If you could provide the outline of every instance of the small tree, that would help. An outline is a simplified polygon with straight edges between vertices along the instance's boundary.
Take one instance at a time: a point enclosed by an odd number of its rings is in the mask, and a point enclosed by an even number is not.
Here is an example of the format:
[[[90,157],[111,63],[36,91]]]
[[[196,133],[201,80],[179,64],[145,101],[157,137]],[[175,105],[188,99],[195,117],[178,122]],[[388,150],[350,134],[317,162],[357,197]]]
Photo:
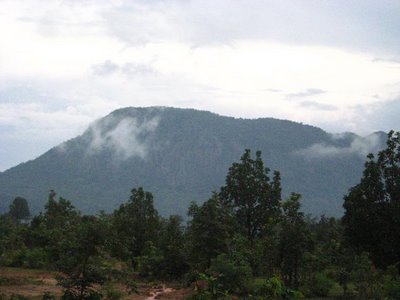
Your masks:
[[[119,209],[115,210],[112,219],[112,225],[114,234],[113,247],[113,254],[120,258],[130,260],[135,270],[137,266],[135,258],[142,256],[147,242],[152,242],[153,244],[157,244],[159,237],[159,232],[161,227],[160,218],[157,211],[153,205],[153,195],[149,192],[145,192],[141,186],[137,189],[133,189],[129,200],[126,204],[122,204]]]
[[[188,214],[193,219],[189,222],[188,231],[188,235],[191,261],[198,268],[203,271],[211,265],[211,260],[221,254],[227,252],[228,248],[228,240],[232,235],[234,231],[234,220],[232,210],[223,203],[218,194],[213,193],[212,197],[207,201],[203,203],[200,207],[194,203],[191,204]]]
[[[160,239],[160,249],[163,256],[163,275],[170,279],[176,279],[182,276],[186,272],[188,271],[188,265],[184,246],[185,244],[184,228],[182,224],[182,217],[175,215],[173,215],[163,222],[162,231]]]
[[[80,219],[80,222],[74,225],[73,236],[68,239],[62,239],[59,243],[59,247],[63,250],[57,263],[57,267],[61,274],[57,279],[59,284],[64,288],[64,294],[62,299],[67,300],[82,299],[97,299],[101,298],[101,294],[97,290],[96,285],[100,285],[104,283],[105,277],[96,260],[100,255],[100,250],[104,243],[104,233],[97,218],[93,216],[85,216]]]
[[[31,215],[29,208],[28,203],[26,199],[21,197],[16,197],[9,207],[9,214],[13,220],[19,222],[23,220],[29,219]]]
[[[282,204],[283,211],[279,248],[279,257],[281,269],[285,280],[285,284],[291,287],[298,288],[299,284],[299,278],[302,259],[305,251],[309,250],[311,247],[311,236],[304,218],[304,214],[300,210],[300,194],[292,193],[291,197]]]

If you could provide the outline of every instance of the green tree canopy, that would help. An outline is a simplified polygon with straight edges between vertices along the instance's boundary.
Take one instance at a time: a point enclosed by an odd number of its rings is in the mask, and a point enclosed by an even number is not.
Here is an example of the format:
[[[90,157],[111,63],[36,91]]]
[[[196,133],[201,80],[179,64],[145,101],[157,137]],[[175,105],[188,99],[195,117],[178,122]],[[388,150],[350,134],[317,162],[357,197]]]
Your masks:
[[[276,221],[280,211],[281,189],[279,172],[275,171],[273,179],[271,183],[268,174],[270,170],[264,167],[264,163],[261,157],[261,151],[256,151],[256,158],[252,159],[250,150],[247,148],[241,158],[239,163],[233,163],[228,172],[226,179],[226,185],[221,188],[220,197],[229,205],[234,209],[239,224],[243,232],[250,242],[265,231],[270,223]]]

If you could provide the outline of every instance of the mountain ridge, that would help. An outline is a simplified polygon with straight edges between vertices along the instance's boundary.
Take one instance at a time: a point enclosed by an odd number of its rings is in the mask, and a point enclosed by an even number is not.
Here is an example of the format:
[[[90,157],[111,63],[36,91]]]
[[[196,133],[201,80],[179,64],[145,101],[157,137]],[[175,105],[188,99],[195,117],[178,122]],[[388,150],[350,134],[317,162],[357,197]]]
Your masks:
[[[71,200],[81,211],[93,213],[101,209],[109,211],[128,199],[131,188],[141,186],[154,193],[156,207],[164,214],[185,214],[191,200],[199,202],[207,200],[213,190],[218,190],[224,182],[229,166],[240,159],[244,149],[261,150],[265,164],[268,168],[281,171],[284,194],[288,195],[291,191],[303,194],[304,211],[314,214],[341,215],[342,196],[360,178],[363,162],[368,151],[376,151],[383,146],[383,135],[379,133],[366,137],[346,134],[335,136],[317,127],[287,120],[268,118],[247,119],[222,116],[211,112],[167,107],[129,107],[116,110],[92,123],[82,134],[50,149],[36,159],[26,162],[0,173],[0,193],[8,197],[22,196],[30,200],[34,212],[42,209],[50,189],[56,190],[59,195]]]

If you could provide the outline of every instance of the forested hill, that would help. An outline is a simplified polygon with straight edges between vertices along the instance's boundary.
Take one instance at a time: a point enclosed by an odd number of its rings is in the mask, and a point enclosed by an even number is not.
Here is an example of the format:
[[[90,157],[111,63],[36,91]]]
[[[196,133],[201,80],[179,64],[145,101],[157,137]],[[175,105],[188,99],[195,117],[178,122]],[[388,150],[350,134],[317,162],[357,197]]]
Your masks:
[[[240,158],[246,148],[262,151],[263,160],[270,169],[281,171],[284,196],[293,191],[303,194],[303,210],[313,214],[341,215],[343,196],[360,178],[366,154],[382,148],[387,136],[383,133],[376,133],[366,137],[360,137],[351,133],[332,135],[318,128],[293,122],[269,118],[253,119],[239,119],[221,116],[208,112],[189,109],[155,107],[151,108],[126,108],[117,110],[93,123],[83,134],[52,149],[36,159],[19,165],[0,174],[0,209],[7,208],[10,200],[17,196],[27,198],[34,213],[43,209],[50,189],[54,189],[59,195],[67,199],[84,212],[93,213],[102,209],[109,211],[128,199],[132,188],[142,186],[154,194],[156,208],[163,214],[178,214],[185,215],[190,201],[203,202],[209,198],[213,190],[218,190],[223,183],[229,167]]]

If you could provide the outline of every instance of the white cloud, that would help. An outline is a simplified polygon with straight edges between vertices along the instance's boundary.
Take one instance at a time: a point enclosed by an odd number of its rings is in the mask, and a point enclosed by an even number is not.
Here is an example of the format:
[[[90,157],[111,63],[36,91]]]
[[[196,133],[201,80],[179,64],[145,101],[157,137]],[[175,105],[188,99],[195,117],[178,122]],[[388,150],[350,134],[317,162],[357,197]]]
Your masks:
[[[111,124],[116,121],[110,115],[106,122],[103,120],[96,122],[90,126],[89,130],[91,135],[91,139],[88,150],[88,154],[94,154],[105,149],[112,150],[113,157],[118,160],[125,160],[131,157],[135,157],[145,158],[149,150],[149,141],[148,134],[152,133],[157,127],[159,123],[159,117],[155,117],[151,119],[140,122],[134,118],[126,118],[119,120],[117,124]]]
[[[360,136],[353,137],[353,139],[349,146],[345,146],[343,147],[321,143],[314,144],[307,148],[298,150],[292,153],[296,155],[303,157],[307,159],[320,159],[336,157],[350,155],[357,155],[361,157],[361,158],[365,158],[369,153],[373,153],[379,150],[380,144],[380,140],[379,135],[372,134],[366,137],[358,137]],[[340,136],[333,136],[333,139],[340,139]]]

